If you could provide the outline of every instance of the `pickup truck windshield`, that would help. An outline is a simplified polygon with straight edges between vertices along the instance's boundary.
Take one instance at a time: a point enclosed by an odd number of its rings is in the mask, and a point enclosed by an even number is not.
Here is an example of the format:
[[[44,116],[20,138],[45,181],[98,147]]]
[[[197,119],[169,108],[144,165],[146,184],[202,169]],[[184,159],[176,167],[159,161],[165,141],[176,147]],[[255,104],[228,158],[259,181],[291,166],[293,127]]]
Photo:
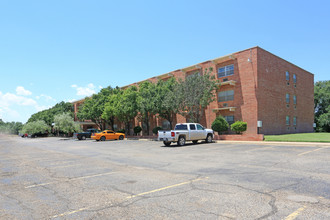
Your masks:
[[[177,124],[179,125],[176,125],[174,130],[188,130],[187,125],[181,124]]]

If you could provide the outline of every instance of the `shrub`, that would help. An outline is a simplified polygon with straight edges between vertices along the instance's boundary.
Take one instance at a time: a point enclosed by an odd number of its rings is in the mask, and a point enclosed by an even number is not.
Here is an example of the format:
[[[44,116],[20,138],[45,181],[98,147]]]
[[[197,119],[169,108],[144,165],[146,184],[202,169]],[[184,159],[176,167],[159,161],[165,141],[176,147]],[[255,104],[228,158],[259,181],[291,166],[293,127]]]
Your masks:
[[[121,129],[116,132],[120,133],[124,133],[125,135],[126,130],[125,129]]]
[[[142,128],[140,126],[136,126],[135,128],[134,126],[134,132],[136,135],[142,131]]]
[[[219,133],[217,134],[221,134],[221,132],[226,131],[228,130],[229,126],[228,122],[226,121],[224,117],[220,116],[218,116],[214,121],[212,124],[211,128],[215,131]]]
[[[39,120],[37,121],[29,122],[24,125],[21,132],[22,133],[34,134],[39,133],[45,133],[50,130],[50,126],[48,126],[43,120]]]
[[[231,125],[231,130],[236,132],[237,134],[241,134],[243,132],[247,130],[247,122],[239,121],[237,121]]]
[[[158,134],[158,131],[163,129],[160,127],[155,127],[155,129],[154,127],[152,131],[154,134]]]

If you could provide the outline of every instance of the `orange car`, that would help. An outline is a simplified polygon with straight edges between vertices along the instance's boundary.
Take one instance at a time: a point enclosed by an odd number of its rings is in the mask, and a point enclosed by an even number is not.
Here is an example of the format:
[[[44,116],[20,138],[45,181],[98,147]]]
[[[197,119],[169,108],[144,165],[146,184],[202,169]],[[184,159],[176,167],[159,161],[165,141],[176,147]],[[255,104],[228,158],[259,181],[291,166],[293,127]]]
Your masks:
[[[115,132],[111,130],[105,130],[99,133],[95,133],[92,137],[91,135],[91,139],[93,139],[97,141],[102,140],[100,141],[111,140],[122,140],[125,138],[125,134],[123,133],[121,133]]]

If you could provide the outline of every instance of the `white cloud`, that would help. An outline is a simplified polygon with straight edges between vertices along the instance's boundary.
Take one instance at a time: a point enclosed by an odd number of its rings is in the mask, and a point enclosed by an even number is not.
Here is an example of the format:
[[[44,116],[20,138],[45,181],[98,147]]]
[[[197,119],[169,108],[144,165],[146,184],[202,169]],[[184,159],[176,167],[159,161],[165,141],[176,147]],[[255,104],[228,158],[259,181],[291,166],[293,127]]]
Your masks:
[[[56,101],[56,99],[55,99],[50,96],[43,94],[39,95],[41,96],[36,96],[36,100],[37,98],[38,100],[42,98],[46,100],[47,101]]]
[[[76,85],[71,85],[71,87],[76,89],[77,92],[76,95],[81,96],[91,96],[91,95],[96,93],[94,84],[92,83],[90,83],[86,86],[88,87],[79,87]]]
[[[51,108],[53,106],[42,106],[36,105],[35,107],[38,112],[43,110]]]
[[[14,104],[24,106],[33,106],[37,104],[38,103],[34,100],[33,99],[22,96],[20,96],[10,93],[2,94],[0,91],[0,107],[9,107],[9,106]]]
[[[32,94],[32,92],[28,90],[24,89],[25,88],[21,86],[17,86],[16,91],[17,95],[20,95],[27,96]]]

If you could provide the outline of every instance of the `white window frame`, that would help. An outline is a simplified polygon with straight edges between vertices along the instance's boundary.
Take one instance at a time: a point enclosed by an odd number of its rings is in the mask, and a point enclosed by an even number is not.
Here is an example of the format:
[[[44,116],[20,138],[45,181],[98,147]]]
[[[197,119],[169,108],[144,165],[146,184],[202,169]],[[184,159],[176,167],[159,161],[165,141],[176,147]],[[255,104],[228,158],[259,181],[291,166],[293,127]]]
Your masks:
[[[229,65],[218,68],[218,78],[224,77],[232,75],[234,75],[234,64],[230,64],[232,65]],[[222,70],[223,68],[223,71],[221,71],[221,74],[225,74],[220,76],[220,70]]]

